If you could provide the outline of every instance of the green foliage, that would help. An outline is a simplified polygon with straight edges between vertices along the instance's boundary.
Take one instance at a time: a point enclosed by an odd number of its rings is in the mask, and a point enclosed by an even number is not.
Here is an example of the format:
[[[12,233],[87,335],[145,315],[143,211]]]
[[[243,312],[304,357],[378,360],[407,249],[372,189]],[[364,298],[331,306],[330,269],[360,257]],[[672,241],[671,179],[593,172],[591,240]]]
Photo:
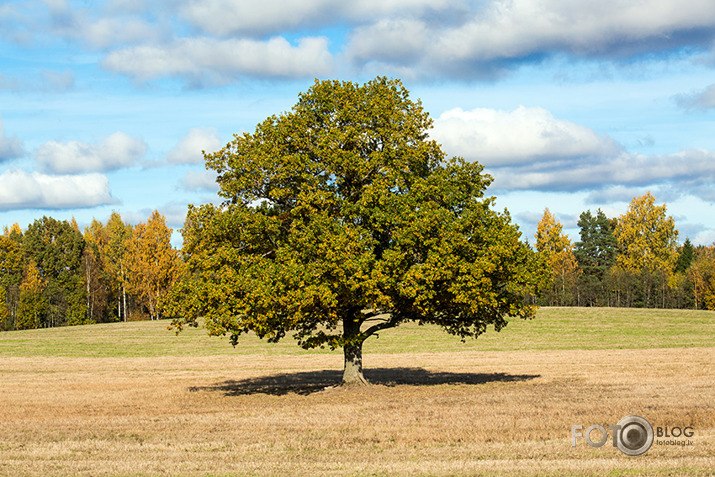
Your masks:
[[[608,269],[614,264],[617,244],[614,234],[614,225],[599,208],[595,218],[589,210],[581,214],[578,223],[580,230],[580,241],[575,244],[574,253],[579,265],[585,274],[594,276],[601,280]]]
[[[692,263],[694,259],[694,248],[688,237],[683,244],[678,253],[674,271],[677,273],[685,273]]]
[[[62,287],[68,287],[75,284],[75,277],[80,267],[82,253],[84,249],[84,241],[80,232],[76,230],[66,221],[61,222],[52,218],[44,217],[29,225],[24,235],[23,245],[27,254],[33,257],[42,276],[50,280],[57,281]]]
[[[169,304],[179,328],[202,315],[211,334],[231,334],[234,344],[240,334],[250,331],[275,342],[291,332],[304,348],[360,345],[369,335],[407,321],[438,324],[448,332],[463,338],[480,336],[490,324],[498,330],[506,325],[506,316],[532,317],[535,308],[524,304],[524,296],[533,291],[539,277],[532,252],[522,241],[507,212],[499,213],[491,210],[494,200],[483,195],[492,178],[483,174],[481,165],[454,158],[447,161],[438,144],[426,136],[432,122],[420,103],[411,101],[400,81],[378,78],[362,86],[347,82],[319,81],[299,99],[291,112],[268,118],[251,134],[238,135],[224,149],[206,156],[207,167],[217,171],[224,205],[190,207],[184,230],[184,254],[190,274],[174,288]]]
[[[580,241],[575,244],[574,255],[583,274],[578,281],[580,305],[602,305],[610,303],[607,294],[607,289],[604,283],[609,269],[614,265],[617,248],[616,240],[613,233],[615,226],[615,220],[609,220],[599,208],[595,216],[592,215],[590,210],[582,213],[579,218],[578,225],[580,229]]]
[[[29,225],[23,236],[23,247],[26,255],[35,261],[39,274],[46,283],[46,299],[49,304],[49,314],[42,317],[42,326],[55,326],[66,323],[71,324],[80,324],[88,322],[87,315],[85,290],[82,279],[81,264],[85,243],[81,233],[67,221],[58,221],[52,218],[44,217]]]

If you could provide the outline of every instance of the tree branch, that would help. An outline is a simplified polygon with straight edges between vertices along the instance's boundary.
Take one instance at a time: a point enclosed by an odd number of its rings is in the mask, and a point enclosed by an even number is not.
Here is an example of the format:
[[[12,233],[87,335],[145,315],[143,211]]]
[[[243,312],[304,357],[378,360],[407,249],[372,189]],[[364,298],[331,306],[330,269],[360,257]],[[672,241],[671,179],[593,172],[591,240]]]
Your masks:
[[[370,327],[361,333],[366,338],[372,335],[381,330],[395,327],[402,321],[400,315],[393,313],[388,320],[382,322],[374,325]]]

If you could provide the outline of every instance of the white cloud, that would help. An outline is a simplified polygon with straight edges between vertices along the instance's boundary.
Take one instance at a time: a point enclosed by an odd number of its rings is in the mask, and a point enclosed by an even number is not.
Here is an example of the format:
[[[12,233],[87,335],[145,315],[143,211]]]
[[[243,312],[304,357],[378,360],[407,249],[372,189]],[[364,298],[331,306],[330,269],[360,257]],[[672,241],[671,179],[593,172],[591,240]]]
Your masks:
[[[117,203],[110,194],[108,179],[102,174],[64,175],[57,176],[42,174],[37,172],[29,173],[19,170],[8,170],[0,174],[0,210],[11,210],[32,208],[53,209],[81,208]]]
[[[171,202],[152,208],[144,208],[137,210],[126,210],[122,211],[122,219],[131,224],[146,223],[156,209],[166,220],[166,224],[173,229],[174,232],[184,224],[188,208],[187,204],[183,202]]]
[[[193,171],[188,171],[182,181],[182,186],[188,190],[202,190],[216,192],[220,189],[216,181],[217,175],[215,171],[203,171],[199,172]]]
[[[538,60],[548,55],[559,54],[604,58],[626,58],[662,51],[673,51],[684,46],[708,47],[715,31],[715,3],[709,0],[695,0],[686,3],[676,0],[661,0],[654,2],[607,0],[596,2],[574,2],[570,0],[495,0],[485,2],[449,22],[434,22],[429,15],[415,15],[411,12],[398,17],[378,18],[374,23],[355,28],[346,49],[348,58],[359,66],[378,60],[399,66],[412,58],[421,58],[412,63],[415,69],[432,76],[493,77],[501,74],[515,63]],[[412,36],[412,32],[421,32],[419,42]]]
[[[93,48],[104,49],[130,43],[148,41],[155,41],[166,34],[166,29],[162,26],[150,23],[144,19],[133,16],[109,15],[102,9],[78,9],[65,0],[43,0],[47,7],[50,15],[49,28],[50,32],[63,38],[71,40],[78,40]],[[113,8],[115,12],[121,10],[117,8]]]
[[[419,60],[430,47],[429,43],[434,35],[427,23],[415,18],[402,18],[400,19],[383,19],[370,26],[356,29],[351,36],[352,40],[348,48],[348,56],[354,61],[362,63],[390,63],[398,65],[411,64]]]
[[[215,130],[193,128],[188,134],[180,140],[176,147],[169,152],[167,156],[170,163],[181,164],[188,164],[203,163],[204,160],[202,151],[210,153],[220,148],[221,144],[220,140]]]
[[[219,40],[206,37],[202,38],[183,38],[165,46],[140,46],[118,50],[109,54],[103,62],[103,66],[109,70],[134,76],[144,80],[176,76],[188,78],[192,82],[200,85],[228,83],[241,76],[289,78],[322,76],[332,71],[332,58],[327,46],[327,39],[322,37],[302,38],[295,47],[282,37],[275,37],[265,41],[242,39]]]
[[[715,229],[709,229],[711,230],[706,230],[698,233],[693,240],[694,243],[697,244],[715,245]]]
[[[640,187],[669,186],[670,194],[693,195],[709,201],[715,200],[711,185],[715,180],[715,151],[701,150],[688,150],[677,153],[653,156],[637,154],[623,153],[616,157],[595,158],[591,161],[571,164],[563,163],[540,165],[526,165],[519,167],[507,167],[495,168],[491,171],[495,178],[494,187],[499,189],[578,191],[607,189],[603,197],[597,194],[592,198],[607,198],[609,194],[616,194],[619,198],[631,188]]]
[[[89,144],[76,141],[63,142],[51,141],[40,146],[35,153],[37,162],[48,171],[59,173],[70,173],[100,171],[109,171],[131,166],[146,153],[147,147],[146,143],[140,139],[133,138],[122,132],[117,132],[104,139],[98,144]]]
[[[19,157],[24,153],[24,148],[21,140],[15,137],[6,137],[2,120],[0,116],[0,162]]]
[[[640,187],[629,187],[622,185],[616,185],[607,187],[601,190],[597,190],[590,193],[585,199],[587,203],[594,203],[592,204],[604,203],[623,202],[628,203],[635,197],[642,195],[647,191]]]
[[[459,7],[463,10],[463,3],[445,0],[365,0],[357,2],[336,2],[332,0],[303,0],[299,2],[292,0],[265,0],[253,3],[242,0],[190,0],[181,10],[183,16],[192,23],[208,33],[225,36],[236,34],[248,34],[259,35],[274,34],[285,29],[292,29],[323,26],[327,24],[350,24],[358,22],[370,21],[377,17],[390,16],[407,12],[411,15],[417,15],[441,9]]]
[[[51,36],[82,43],[84,47],[109,51],[104,63],[106,68],[145,80],[169,76],[184,77],[195,86],[228,84],[244,76],[286,78],[322,76],[340,69],[333,63],[347,60],[346,66],[380,74],[399,74],[404,77],[496,78],[523,62],[537,61],[553,55],[611,59],[627,59],[646,54],[675,51],[682,47],[708,48],[715,33],[715,4],[710,0],[658,0],[650,3],[637,0],[608,0],[587,3],[568,0],[367,0],[356,2],[272,0],[251,3],[244,0],[195,0],[143,2],[138,0],[114,0],[96,8],[82,8],[66,0],[43,0],[47,8],[38,15],[25,7],[23,23],[32,23],[32,27],[14,28],[16,35]],[[348,38],[342,54],[332,58],[324,38],[307,37],[294,44],[294,35],[343,34]],[[3,7],[9,14],[17,15],[17,10]]]
[[[531,163],[540,160],[574,160],[595,156],[599,157],[620,154],[621,147],[609,137],[600,135],[588,128],[571,122],[554,118],[550,112],[542,108],[528,108],[521,106],[512,112],[478,108],[468,111],[457,108],[447,111],[435,120],[433,129],[429,136],[442,144],[447,155],[457,155],[473,161],[478,161],[487,166],[500,166]]]
[[[629,153],[619,143],[584,126],[556,118],[546,109],[520,107],[511,112],[488,109],[476,109],[469,111],[458,109],[449,110],[436,119],[430,136],[442,144],[443,150],[450,156],[455,155],[482,163],[494,179],[493,187],[498,190],[581,191],[590,191],[589,202],[631,199],[639,190],[656,189],[673,197],[692,195],[706,201],[715,201],[712,185],[715,181],[715,151],[703,149],[690,149],[671,154],[649,155]]]
[[[156,26],[139,19],[102,18],[94,22],[87,21],[85,26],[79,32],[85,41],[95,48],[106,48],[123,44],[155,40],[161,37],[162,29]]]

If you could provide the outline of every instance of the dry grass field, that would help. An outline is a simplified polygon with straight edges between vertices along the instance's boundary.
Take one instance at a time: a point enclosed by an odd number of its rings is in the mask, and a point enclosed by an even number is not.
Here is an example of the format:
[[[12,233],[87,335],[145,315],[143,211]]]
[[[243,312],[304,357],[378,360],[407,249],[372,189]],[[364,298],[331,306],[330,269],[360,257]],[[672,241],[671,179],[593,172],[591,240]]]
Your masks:
[[[390,331],[365,347],[366,375],[372,387],[334,388],[343,362],[340,352],[304,352],[291,342],[271,345],[250,337],[235,350],[223,340],[206,336],[203,330],[192,330],[177,337],[166,331],[167,322],[115,324],[0,334],[0,475],[110,475],[115,476],[194,475],[714,475],[715,464],[715,312],[571,309],[541,309],[535,321],[511,323],[504,332],[464,344],[433,328],[411,326]],[[571,425],[610,425],[631,414],[642,415],[655,427],[692,426],[691,446],[654,444],[644,456],[627,457],[610,443],[596,449],[581,441],[571,446]]]

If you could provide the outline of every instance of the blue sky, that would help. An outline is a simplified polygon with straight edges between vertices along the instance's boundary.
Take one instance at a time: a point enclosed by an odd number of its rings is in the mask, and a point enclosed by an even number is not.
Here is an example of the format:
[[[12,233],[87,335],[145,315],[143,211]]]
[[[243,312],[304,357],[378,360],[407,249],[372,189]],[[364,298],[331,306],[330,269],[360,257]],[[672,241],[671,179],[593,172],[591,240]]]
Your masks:
[[[288,110],[316,78],[364,82],[379,74],[401,78],[415,100],[419,98],[436,123],[430,135],[441,143],[447,154],[481,162],[496,179],[490,190],[500,208],[506,207],[530,241],[545,207],[554,212],[573,241],[578,240],[578,214],[600,208],[612,217],[624,214],[631,199],[650,190],[674,218],[682,239],[708,245],[715,242],[715,3],[710,0],[602,0],[596,3],[567,0],[369,0],[356,2],[269,0],[111,0],[105,1],[13,0],[0,4],[0,226],[18,222],[23,228],[43,215],[76,220],[82,228],[94,218],[105,222],[113,210],[135,225],[157,208],[175,230],[182,226],[187,205],[218,201],[214,179],[204,168],[201,150],[216,151],[238,133],[251,130],[267,116]]]

